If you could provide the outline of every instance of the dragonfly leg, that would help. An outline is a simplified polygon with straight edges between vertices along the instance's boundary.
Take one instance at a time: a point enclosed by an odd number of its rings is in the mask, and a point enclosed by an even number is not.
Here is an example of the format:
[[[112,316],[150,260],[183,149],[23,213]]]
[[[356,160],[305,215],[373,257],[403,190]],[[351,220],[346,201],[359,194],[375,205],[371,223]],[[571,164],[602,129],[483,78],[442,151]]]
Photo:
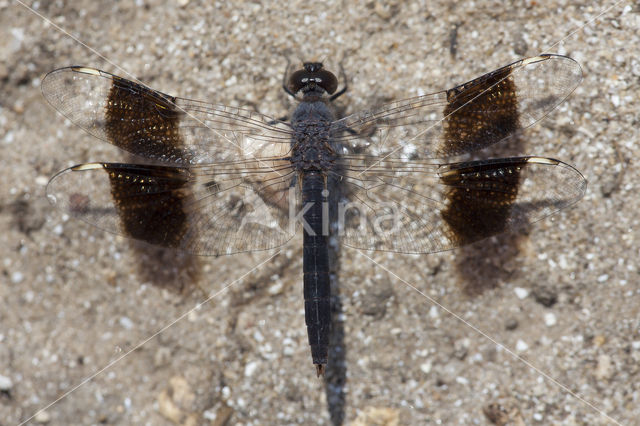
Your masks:
[[[283,77],[282,86],[284,90],[286,93],[294,98],[296,98],[296,96],[294,92],[289,88],[287,83],[289,74],[290,61],[287,57],[287,63]]]
[[[333,101],[345,93],[348,89],[347,77],[342,63],[341,61],[339,65],[340,67],[340,75],[342,79],[344,82],[344,87],[337,92],[332,95],[328,100]]]

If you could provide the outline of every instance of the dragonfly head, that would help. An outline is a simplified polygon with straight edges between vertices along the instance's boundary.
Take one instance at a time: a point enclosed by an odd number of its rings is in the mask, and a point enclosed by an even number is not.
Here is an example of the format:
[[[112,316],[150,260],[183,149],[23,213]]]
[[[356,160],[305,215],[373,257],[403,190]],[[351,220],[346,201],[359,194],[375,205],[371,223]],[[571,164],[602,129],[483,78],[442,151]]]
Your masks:
[[[303,68],[294,72],[289,79],[288,84],[288,88],[294,93],[301,91],[305,94],[312,92],[320,94],[325,91],[328,94],[332,94],[336,91],[338,84],[337,79],[333,73],[324,69],[322,63],[318,62],[307,62],[303,64]]]

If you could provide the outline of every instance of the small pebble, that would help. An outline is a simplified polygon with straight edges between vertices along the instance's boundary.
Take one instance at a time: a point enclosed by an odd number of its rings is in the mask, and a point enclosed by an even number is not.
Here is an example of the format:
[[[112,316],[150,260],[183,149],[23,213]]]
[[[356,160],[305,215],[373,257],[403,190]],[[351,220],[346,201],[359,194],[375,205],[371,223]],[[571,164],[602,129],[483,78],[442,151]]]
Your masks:
[[[258,362],[253,361],[248,363],[247,363],[245,367],[244,372],[245,377],[251,377],[259,367]]]
[[[435,306],[431,306],[431,307],[428,314],[430,318],[438,318],[440,314],[439,312],[439,308]]]
[[[519,352],[523,352],[527,350],[529,348],[527,343],[522,340],[518,340],[516,344],[516,350]]]
[[[545,325],[549,327],[553,326],[557,323],[557,319],[555,315],[555,314],[549,312],[544,314],[544,319]]]
[[[47,411],[40,411],[35,415],[34,419],[36,423],[40,423],[42,424],[47,423],[49,422],[51,418]]]
[[[171,392],[173,401],[174,401],[184,407],[191,405],[195,399],[195,395],[186,379],[181,376],[173,376],[169,381],[172,392]]]
[[[21,272],[17,271],[12,273],[11,278],[12,283],[17,284],[23,281],[24,277],[24,274]]]
[[[277,279],[268,289],[268,293],[271,295],[278,295],[282,293],[284,289],[284,284],[282,280]]]
[[[522,300],[523,299],[524,299],[529,295],[529,291],[527,289],[519,287],[514,288],[514,290],[517,297]]]
[[[597,365],[594,372],[594,375],[597,379],[602,380],[608,379],[611,375],[612,371],[612,365],[611,358],[607,355],[602,354],[598,358]]]
[[[119,319],[119,324],[124,328],[128,330],[132,329],[134,324],[133,323],[128,317],[124,316]]]
[[[13,384],[10,378],[6,376],[2,375],[0,375],[0,391],[4,391],[5,392],[11,390]]]
[[[614,107],[619,107],[620,103],[620,99],[618,95],[612,95],[611,97],[611,101]]]
[[[455,381],[459,384],[463,385],[467,385],[469,382],[469,380],[464,377],[459,376],[457,377],[456,377]]]
[[[536,301],[546,307],[551,307],[556,303],[558,298],[557,294],[554,290],[549,287],[545,286],[537,286],[534,290],[534,297]]]
[[[606,339],[605,336],[601,335],[597,335],[593,338],[593,342],[596,347],[600,347],[606,343]]]
[[[515,330],[518,326],[519,325],[518,321],[514,318],[509,318],[505,323],[505,328],[508,330]]]
[[[455,342],[454,345],[454,351],[453,355],[458,359],[462,360],[466,357],[470,343],[469,339],[464,338],[466,339],[461,339]]]

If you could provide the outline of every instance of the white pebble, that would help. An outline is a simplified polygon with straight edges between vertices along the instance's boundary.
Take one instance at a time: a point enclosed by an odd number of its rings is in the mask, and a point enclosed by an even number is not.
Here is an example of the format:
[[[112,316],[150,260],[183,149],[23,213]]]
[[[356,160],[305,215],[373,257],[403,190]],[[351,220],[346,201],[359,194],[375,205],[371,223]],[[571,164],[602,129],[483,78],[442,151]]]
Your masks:
[[[228,386],[224,386],[221,391],[222,396],[224,400],[228,400],[229,399],[231,395],[231,391],[229,387]]]
[[[224,82],[226,87],[234,86],[237,82],[237,78],[234,74],[234,76],[232,76]]]
[[[562,255],[560,255],[559,258],[558,265],[559,265],[561,269],[567,269],[568,265],[566,258]]]
[[[611,97],[611,101],[614,107],[619,107],[620,103],[620,99],[618,95],[612,95]]]
[[[468,379],[467,379],[463,377],[460,376],[456,377],[455,381],[459,384],[463,385],[467,385],[469,383]]]
[[[429,310],[429,317],[433,319],[434,318],[438,318],[439,316],[439,308],[434,305],[433,304]]]
[[[253,336],[254,340],[260,343],[264,341],[265,340],[263,335],[258,331],[255,331],[253,334]]]
[[[544,321],[546,326],[550,327],[556,325],[557,321],[556,315],[550,312],[544,314]]]
[[[36,423],[43,423],[41,424],[47,423],[49,422],[51,418],[49,414],[45,411],[40,411],[35,415],[34,419]]]
[[[284,287],[284,283],[280,280],[276,280],[268,289],[268,293],[271,295],[276,295],[280,294],[283,291]]]
[[[529,291],[527,289],[519,287],[515,287],[514,290],[515,293],[518,298],[522,300],[523,299],[524,299],[529,295]]]
[[[282,351],[283,355],[288,356],[292,356],[295,352],[295,348],[294,348],[291,346],[284,346]]]
[[[203,415],[203,419],[210,421],[212,423],[216,420],[217,416],[217,415],[213,408],[204,411],[202,417]]]
[[[253,361],[251,362],[249,362],[245,367],[244,371],[245,377],[249,377],[253,375],[259,366],[257,362]]]
[[[0,375],[0,391],[8,391],[12,388],[13,384],[10,378],[3,375]]]
[[[528,344],[522,340],[518,340],[516,344],[516,350],[519,352],[523,352],[527,350],[528,348]]]
[[[11,281],[15,284],[17,284],[23,281],[24,277],[24,274],[18,271],[14,272],[13,272],[11,276]]]
[[[126,317],[121,317],[119,320],[119,324],[124,328],[128,330],[132,328],[133,328],[133,323],[129,318],[125,316]]]

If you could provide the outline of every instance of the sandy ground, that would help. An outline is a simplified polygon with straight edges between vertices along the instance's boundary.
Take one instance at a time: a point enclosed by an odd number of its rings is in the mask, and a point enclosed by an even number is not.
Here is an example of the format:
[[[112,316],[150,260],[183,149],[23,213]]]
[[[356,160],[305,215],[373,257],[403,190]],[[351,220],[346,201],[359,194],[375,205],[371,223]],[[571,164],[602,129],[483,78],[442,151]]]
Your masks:
[[[0,1],[0,425],[47,423],[53,425],[116,424],[349,424],[353,425],[478,424],[637,424],[640,413],[640,255],[639,190],[640,9],[637,2],[621,1],[598,19],[582,27],[614,2],[517,1],[508,6],[493,0],[471,2],[365,1],[302,2],[239,1],[216,4],[192,1],[81,2],[29,1],[35,13],[13,1]],[[351,85],[342,102],[348,114],[384,101],[451,87],[509,62],[544,51],[566,54],[581,62],[585,79],[572,96],[548,118],[527,132],[522,154],[550,155],[576,166],[590,182],[582,202],[517,234],[504,235],[460,250],[427,256],[369,253],[343,248],[334,267],[340,290],[331,365],[325,381],[316,378],[310,362],[303,316],[300,236],[279,252],[199,259],[138,245],[67,218],[43,197],[46,180],[63,167],[90,160],[114,160],[106,146],[70,124],[45,103],[38,86],[45,72],[65,65],[89,65],[120,74],[128,72],[163,92],[232,105],[243,105],[280,118],[292,104],[279,86],[287,57],[343,60]],[[174,323],[210,293],[216,294],[208,303]],[[433,304],[426,295],[457,315],[458,319]]]

